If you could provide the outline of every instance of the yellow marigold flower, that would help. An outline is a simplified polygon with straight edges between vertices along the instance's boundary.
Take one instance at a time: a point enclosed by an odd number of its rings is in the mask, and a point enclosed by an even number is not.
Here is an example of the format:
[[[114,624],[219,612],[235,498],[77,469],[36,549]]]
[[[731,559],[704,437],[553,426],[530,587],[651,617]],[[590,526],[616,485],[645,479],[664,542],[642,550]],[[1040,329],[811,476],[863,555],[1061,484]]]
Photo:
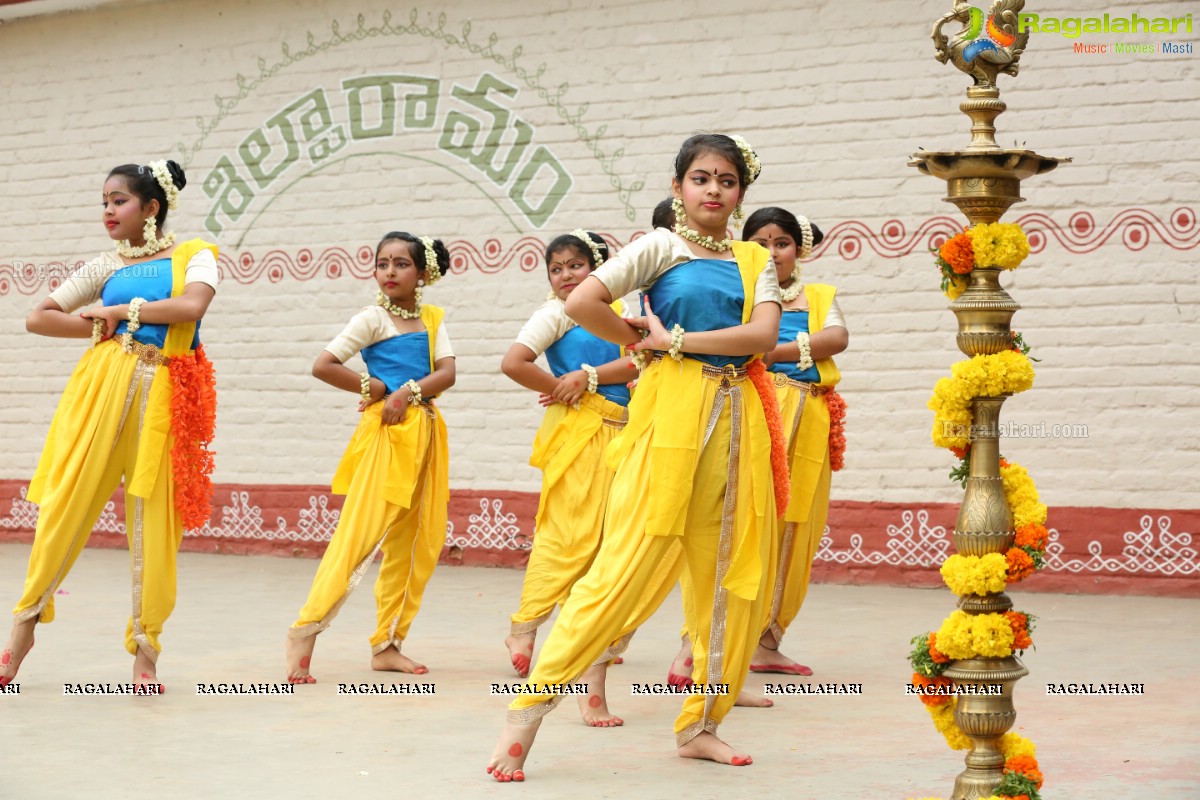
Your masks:
[[[999,748],[1007,760],[1014,757],[1021,756],[1036,757],[1036,747],[1032,741],[1015,733],[1007,733],[1002,736],[999,744]]]
[[[971,239],[976,265],[1010,270],[1018,267],[1030,252],[1028,240],[1019,225],[1008,223],[979,224],[971,228],[968,233]]]
[[[971,740],[956,724],[954,718],[954,710],[956,706],[956,700],[952,699],[948,703],[938,706],[926,706],[938,731],[943,735],[949,747],[953,750],[968,750],[972,748],[973,744]]]

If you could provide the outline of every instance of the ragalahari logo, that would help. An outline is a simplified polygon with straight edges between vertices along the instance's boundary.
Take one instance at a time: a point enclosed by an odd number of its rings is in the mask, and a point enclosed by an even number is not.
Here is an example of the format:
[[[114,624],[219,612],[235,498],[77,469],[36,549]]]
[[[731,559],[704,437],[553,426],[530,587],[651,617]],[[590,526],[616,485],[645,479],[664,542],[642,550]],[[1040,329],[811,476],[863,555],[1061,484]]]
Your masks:
[[[975,7],[970,7],[967,27],[960,34],[960,41],[971,42],[962,49],[962,57],[969,64],[983,52],[994,51],[1011,46],[1016,40],[1016,36],[1006,32],[995,24],[994,15],[990,15],[985,18],[984,12]]]

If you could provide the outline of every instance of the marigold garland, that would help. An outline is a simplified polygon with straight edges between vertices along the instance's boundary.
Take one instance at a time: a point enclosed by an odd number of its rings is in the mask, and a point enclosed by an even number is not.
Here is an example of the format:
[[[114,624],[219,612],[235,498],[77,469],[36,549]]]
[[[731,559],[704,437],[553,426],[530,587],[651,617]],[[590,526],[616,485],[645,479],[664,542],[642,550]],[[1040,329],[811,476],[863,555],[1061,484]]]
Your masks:
[[[969,614],[961,610],[954,610],[936,633],[939,649],[953,660],[980,658],[1005,658],[1013,653],[1014,631],[1007,618],[1000,614]]]
[[[840,471],[844,466],[844,459],[846,446],[845,429],[846,402],[838,392],[830,387],[825,396],[830,418],[830,424],[828,445],[831,471]]]
[[[214,370],[201,345],[197,347],[193,355],[172,357],[167,363],[172,387],[170,406],[173,443],[171,449],[172,473],[175,483],[175,506],[182,519],[183,527],[190,530],[201,528],[209,520],[212,510],[212,493],[211,475],[214,465],[214,452],[209,449],[215,433],[216,399]]]
[[[1047,507],[1040,502],[1036,486],[1023,466],[1018,464],[1002,460],[1000,466],[1000,470],[1007,502],[1012,510],[1014,521],[1014,528],[1018,531],[1031,525],[1044,526],[1047,519]]]
[[[1019,225],[1012,223],[996,223],[977,224],[966,231],[970,239],[974,257],[975,266],[1012,270],[1017,268],[1030,253],[1030,247],[1026,236]]]
[[[781,417],[773,380],[768,375],[765,366],[761,360],[756,358],[747,365],[747,374],[761,400],[771,440],[771,459],[776,505],[777,510],[781,515],[790,503],[790,475]]]
[[[953,364],[950,377],[939,380],[927,405],[934,413],[933,444],[950,449],[959,460],[949,477],[965,486],[970,474],[970,430],[973,423],[972,402],[975,398],[1014,394],[1031,388],[1035,375],[1028,346],[1019,332],[1010,332],[1012,348],[999,354],[978,356]],[[993,594],[1042,567],[1048,539],[1046,507],[1040,501],[1034,483],[1024,468],[1001,459],[1000,470],[1006,501],[1012,513],[1015,533],[1013,546],[1004,553],[990,553],[981,557],[953,555],[942,564],[941,573],[947,585],[959,596]],[[979,657],[1002,658],[1032,646],[1033,616],[1013,610],[1002,614],[969,614],[957,609],[944,621],[939,631],[912,638],[913,685],[940,686],[950,661]],[[977,268],[1016,269],[1030,253],[1028,240],[1018,224],[992,223],[972,226],[943,243],[936,253],[936,263],[941,273],[941,289],[950,300],[955,300],[968,288],[968,275]],[[1005,758],[1004,779],[988,800],[1038,800],[1043,780],[1032,741],[1008,732],[1001,737],[1000,748]],[[974,744],[954,722],[957,698],[922,694],[921,700],[951,750],[970,750]]]
[[[1035,375],[1032,365],[1027,356],[1017,351],[1008,350],[997,354],[979,355],[955,363],[951,369],[951,377],[939,379],[926,407],[935,412],[932,439],[935,446],[965,450],[969,445],[969,433],[972,422],[971,403],[977,397],[991,397],[1022,392],[1032,387]]]

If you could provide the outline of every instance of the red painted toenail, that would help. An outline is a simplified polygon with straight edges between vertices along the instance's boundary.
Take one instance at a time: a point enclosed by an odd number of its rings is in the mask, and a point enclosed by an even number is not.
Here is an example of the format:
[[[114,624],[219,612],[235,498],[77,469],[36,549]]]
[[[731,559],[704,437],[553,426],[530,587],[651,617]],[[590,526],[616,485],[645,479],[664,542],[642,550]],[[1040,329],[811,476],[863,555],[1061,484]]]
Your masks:
[[[588,705],[592,708],[597,708],[604,702],[599,696],[595,695],[591,695],[588,701]]]
[[[509,755],[514,758],[519,757],[523,754],[523,746],[519,742],[512,744],[508,750]]]
[[[303,669],[308,669],[310,665],[311,661],[311,656],[306,656],[301,658],[299,662],[299,666]]]

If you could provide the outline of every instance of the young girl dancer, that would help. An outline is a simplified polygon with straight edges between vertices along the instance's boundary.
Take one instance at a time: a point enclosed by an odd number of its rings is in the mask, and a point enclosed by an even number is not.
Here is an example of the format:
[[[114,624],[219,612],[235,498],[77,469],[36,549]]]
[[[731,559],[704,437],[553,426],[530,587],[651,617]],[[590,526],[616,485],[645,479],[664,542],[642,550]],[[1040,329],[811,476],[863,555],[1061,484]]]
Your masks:
[[[174,606],[176,594],[176,555],[185,528],[200,528],[211,511],[211,443],[215,419],[215,384],[212,370],[199,343],[199,327],[218,284],[217,247],[198,238],[176,245],[174,233],[163,233],[168,210],[176,208],[179,191],[187,184],[184,172],[174,161],[157,161],[147,165],[122,165],[111,170],[103,186],[103,221],[117,248],[82,266],[35,308],[25,323],[28,331],[46,336],[93,340],[76,367],[62,396],[27,497],[41,506],[23,594],[16,607],[12,634],[0,657],[0,687],[11,681],[34,642],[34,625],[54,620],[54,594],[83,549],[96,520],[123,478],[125,483],[127,533],[131,551],[132,611],[125,634],[125,648],[134,657],[133,678],[139,692],[161,692],[156,670],[162,629]],[[75,311],[98,301],[102,303],[76,316]]]
[[[361,394],[361,418],[335,474],[331,491],[346,496],[337,528],[319,566],[307,600],[288,635],[286,654],[289,683],[316,683],[309,670],[316,635],[327,628],[381,549],[384,555],[375,588],[378,627],[370,639],[373,670],[424,674],[429,670],[400,651],[442,549],[446,533],[448,496],[447,432],[441,414],[431,401],[455,383],[455,362],[441,308],[422,304],[423,287],[433,284],[449,268],[449,254],[441,241],[392,231],[382,238],[376,252],[377,303],[361,310],[315,360],[313,376],[340,389]],[[360,375],[342,364],[359,351],[368,369]]]
[[[774,409],[774,392],[756,355],[771,350],[777,341],[780,311],[778,286],[768,253],[758,245],[727,240],[725,226],[759,171],[758,159],[744,142],[706,133],[686,140],[675,160],[671,192],[678,200],[676,234],[658,228],[635,241],[585,280],[568,296],[567,315],[598,337],[631,347],[649,360],[630,405],[630,422],[609,452],[616,467],[600,550],[587,574],[574,586],[528,680],[529,689],[515,699],[487,771],[500,781],[524,780],[523,765],[543,716],[557,703],[554,687],[574,681],[592,665],[642,605],[645,618],[655,610],[642,603],[642,595],[673,543],[681,542],[695,595],[689,629],[697,631],[698,668],[709,685],[728,684],[728,694],[689,695],[674,726],[679,755],[741,765],[752,761],[716,737],[715,730],[740,691],[759,632],[777,492],[786,497],[786,475],[773,480],[772,463],[782,463],[782,441],[769,433],[767,406]],[[631,323],[614,314],[609,303],[640,287],[646,292],[646,316]]]
[[[844,403],[833,388],[841,377],[831,357],[845,351],[849,337],[832,285],[802,283],[797,261],[809,258],[813,247],[822,241],[823,233],[806,219],[775,206],[756,210],[746,222],[743,238],[770,249],[780,280],[784,308],[777,347],[765,357],[774,381],[785,434],[791,483],[790,503],[777,521],[771,573],[764,605],[763,631],[749,668],[753,672],[811,676],[813,670],[779,653],[779,643],[806,596],[813,559],[827,521],[831,472],[840,469],[844,438],[840,427]],[[669,683],[684,686],[691,684],[691,640],[686,636],[668,674]]]
[[[518,611],[512,615],[510,635],[505,640],[513,666],[522,678],[528,675],[537,629],[567,596],[572,586],[587,570],[598,549],[612,472],[604,460],[605,448],[624,426],[630,394],[626,384],[633,376],[631,359],[621,357],[619,346],[598,338],[566,317],[564,303],[580,283],[609,257],[608,247],[597,234],[578,230],[553,240],[545,252],[551,295],[527,322],[503,359],[502,371],[515,382],[551,400],[535,439],[530,464],[543,470],[543,481],[536,521],[536,530]],[[597,728],[621,723],[590,697],[579,697],[584,721]],[[543,371],[534,361],[544,351],[551,372]]]
[[[780,641],[805,600],[813,561],[828,515],[831,472],[841,469],[844,440],[841,427],[844,404],[834,387],[841,377],[832,357],[846,350],[850,338],[832,285],[802,283],[798,261],[807,259],[824,234],[804,217],[797,217],[782,208],[770,207],[756,210],[746,222],[743,238],[770,249],[780,279],[783,308],[777,347],[765,358],[774,380],[785,433],[788,437],[788,457],[791,479],[790,503],[777,522],[774,565],[778,568],[767,588],[765,626],[749,668],[753,672],[812,675],[812,669],[779,653]]]

